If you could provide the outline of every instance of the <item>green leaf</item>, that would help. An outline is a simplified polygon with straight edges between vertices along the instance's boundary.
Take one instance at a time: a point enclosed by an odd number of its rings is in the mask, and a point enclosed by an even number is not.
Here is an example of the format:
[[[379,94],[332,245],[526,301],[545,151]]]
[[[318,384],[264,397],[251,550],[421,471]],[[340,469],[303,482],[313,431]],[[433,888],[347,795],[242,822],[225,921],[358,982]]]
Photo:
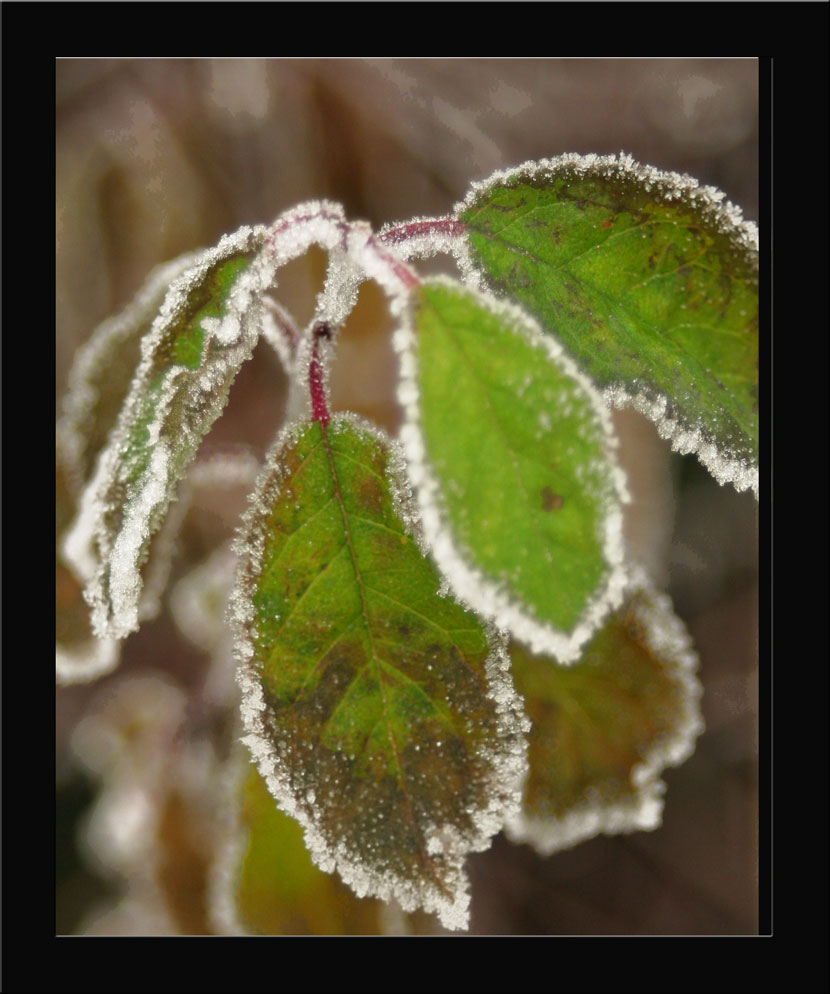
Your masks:
[[[267,265],[254,265],[265,229],[244,228],[201,256],[199,263],[175,280],[148,335],[142,340],[142,359],[116,426],[81,499],[80,512],[63,550],[81,576],[91,577],[85,595],[92,607],[93,626],[98,636],[122,638],[137,627],[142,583],[140,567],[147,557],[150,540],[160,526],[179,481],[203,438],[225,405],[229,388],[242,362],[250,357],[260,328],[259,297],[272,275]]]
[[[476,185],[456,213],[467,227],[471,262],[492,288],[524,304],[561,343],[618,406],[633,404],[652,418],[680,452],[694,452],[720,482],[733,482],[737,489],[757,488],[758,444],[758,291],[757,231],[716,189],[698,187],[696,180],[637,165],[629,157],[567,156],[528,164]]]
[[[173,280],[198,263],[201,253],[189,253],[154,270],[129,305],[118,315],[105,321],[95,330],[87,343],[77,352],[68,377],[68,386],[57,434],[58,451],[73,492],[77,497],[92,475],[96,460],[117,420],[139,364],[141,341],[150,330]]]
[[[467,852],[486,848],[517,801],[524,765],[521,706],[512,689],[502,648],[491,648],[482,625],[455,602],[438,594],[439,577],[413,537],[399,456],[382,435],[351,416],[338,416],[325,426],[315,421],[284,432],[272,451],[237,545],[240,563],[233,604],[248,745],[281,808],[301,822],[314,861],[327,872],[336,869],[357,894],[395,898],[406,911],[419,907],[438,914],[448,928],[466,927],[468,900],[463,863]]]
[[[573,660],[609,609],[619,602],[622,581],[621,506],[625,483],[614,459],[615,437],[604,403],[570,360],[524,313],[448,280],[433,280],[412,291],[408,324],[397,334],[396,343],[402,357],[400,397],[409,419],[401,432],[411,476],[417,491],[427,543],[456,593],[467,603],[537,651],[553,652],[563,663]]]
[[[529,746],[530,773],[526,781],[521,814],[508,825],[508,835],[515,841],[531,842],[544,855],[595,835],[654,828],[660,824],[665,786],[658,776],[665,766],[680,764],[690,755],[703,725],[698,706],[702,690],[696,677],[697,661],[685,630],[666,597],[658,594],[641,575],[622,608],[614,614],[588,646],[582,661],[566,669],[541,656],[532,656],[516,644],[511,650],[514,678],[532,722]]]
[[[234,875],[235,887],[232,897],[237,929],[249,934],[278,935],[300,934],[312,935],[383,934],[383,904],[375,899],[360,899],[335,876],[323,872],[315,866],[304,844],[302,830],[297,822],[280,811],[256,767],[249,764],[244,784],[240,826],[244,834],[241,864]]]

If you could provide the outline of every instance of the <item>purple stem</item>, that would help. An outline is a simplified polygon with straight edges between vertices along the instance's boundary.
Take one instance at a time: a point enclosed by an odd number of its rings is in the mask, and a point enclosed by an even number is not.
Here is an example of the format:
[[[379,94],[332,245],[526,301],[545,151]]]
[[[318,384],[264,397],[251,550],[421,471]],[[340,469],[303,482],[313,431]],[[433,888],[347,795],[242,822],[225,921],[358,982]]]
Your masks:
[[[459,237],[465,232],[466,226],[462,223],[453,219],[441,219],[412,222],[388,230],[380,237],[380,241],[393,245],[402,243],[416,237],[438,233],[444,234],[454,238]]]
[[[330,421],[330,413],[327,405],[323,380],[323,371],[322,364],[319,354],[319,343],[321,338],[331,338],[330,330],[327,324],[321,323],[314,328],[313,333],[314,338],[313,343],[312,356],[309,367],[309,387],[312,406],[312,421],[319,421],[324,428]]]

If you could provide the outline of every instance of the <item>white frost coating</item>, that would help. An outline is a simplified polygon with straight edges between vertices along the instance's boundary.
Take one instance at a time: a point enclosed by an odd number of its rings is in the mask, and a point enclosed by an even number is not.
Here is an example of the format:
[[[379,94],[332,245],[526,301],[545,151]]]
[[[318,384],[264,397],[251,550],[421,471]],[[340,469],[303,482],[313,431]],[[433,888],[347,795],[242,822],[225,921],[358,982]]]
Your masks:
[[[171,282],[198,263],[204,252],[199,251],[186,254],[153,270],[144,284],[130,303],[121,313],[98,326],[89,339],[76,353],[68,378],[68,388],[63,403],[62,415],[57,428],[57,446],[60,456],[73,483],[79,488],[86,482],[83,469],[85,444],[84,423],[90,419],[99,397],[93,381],[106,372],[106,365],[112,353],[136,334],[143,325],[152,321]]]
[[[385,901],[396,900],[405,912],[420,908],[437,915],[447,929],[466,929],[469,921],[468,881],[462,866],[468,852],[486,850],[507,819],[518,813],[527,766],[527,743],[525,737],[530,725],[512,682],[504,637],[489,625],[485,628],[492,649],[485,663],[488,695],[495,705],[497,731],[481,761],[490,769],[493,789],[487,808],[469,813],[473,826],[464,836],[450,825],[421,825],[431,853],[442,853],[448,864],[447,881],[454,895],[449,900],[434,884],[423,884],[419,889],[390,872],[380,872],[364,865],[344,841],[326,839],[311,809],[294,792],[280,753],[266,726],[266,706],[254,657],[254,647],[250,633],[255,617],[247,576],[261,572],[264,538],[258,523],[264,515],[265,499],[276,500],[281,480],[279,453],[294,442],[306,425],[297,424],[284,427],[270,452],[238,534],[235,549],[240,561],[228,616],[234,629],[245,743],[279,808],[302,824],[305,842],[315,864],[325,872],[337,872],[358,896],[375,896]],[[424,550],[416,509],[411,505],[402,452],[381,430],[354,414],[338,415],[331,424],[345,423],[374,439],[389,451],[388,477],[395,506],[409,532]]]
[[[466,239],[447,230],[442,230],[440,225],[449,225],[456,222],[455,218],[448,216],[439,218],[417,217],[404,223],[388,224],[382,227],[377,236],[378,241],[391,248],[405,261],[431,258],[439,254],[446,254],[454,257],[460,262],[467,257]],[[403,236],[399,238],[394,237],[394,232],[402,232]],[[423,231],[416,230],[423,227]]]
[[[618,156],[581,155],[574,153],[567,153],[554,158],[526,162],[514,168],[496,171],[485,180],[472,184],[464,200],[455,205],[453,215],[456,219],[492,187],[507,184],[518,179],[543,180],[565,171],[572,172],[579,176],[593,175],[613,179],[625,179],[640,183],[658,199],[670,201],[681,200],[701,211],[705,219],[723,233],[730,236],[737,247],[757,256],[758,246],[758,230],[755,222],[743,221],[741,209],[724,200],[724,193],[714,187],[700,186],[697,180],[689,175],[662,171],[650,166],[638,163],[628,154],[622,153]]]
[[[201,320],[201,329],[209,336],[217,340],[223,345],[230,345],[237,341],[242,330],[240,318],[235,315],[230,314],[221,319],[206,317]]]
[[[759,239],[757,224],[743,219],[741,208],[725,200],[725,194],[717,188],[699,185],[698,181],[689,175],[663,171],[638,163],[629,155],[622,153],[618,156],[581,155],[569,153],[555,158],[530,161],[512,169],[496,171],[485,180],[473,184],[464,200],[455,205],[453,216],[457,218],[490,189],[519,179],[544,180],[564,171],[573,172],[579,176],[595,176],[628,180],[642,184],[657,200],[680,201],[700,212],[704,220],[730,239],[734,247],[743,253],[757,275]],[[665,398],[654,399],[642,394],[633,396],[619,383],[605,390],[606,401],[617,407],[633,407],[653,420],[661,436],[670,440],[673,448],[683,454],[694,453],[720,484],[732,483],[739,492],[750,488],[758,499],[758,468],[750,462],[718,447],[698,429],[665,417]],[[478,289],[485,284],[485,279],[474,263],[466,239],[462,239],[467,251],[455,254],[465,281]]]
[[[665,768],[682,764],[693,753],[697,739],[704,729],[700,703],[703,690],[697,675],[699,661],[686,628],[674,612],[670,598],[656,590],[644,571],[639,566],[630,566],[631,585],[626,595],[638,598],[636,615],[644,627],[646,647],[664,664],[666,671],[682,692],[679,720],[670,733],[653,743],[639,764],[632,769],[631,778],[637,790],[633,797],[605,803],[598,800],[584,802],[559,819],[520,814],[507,822],[505,832],[512,841],[531,844],[543,857],[600,834],[610,835],[657,828],[661,825],[666,786],[659,776]]]
[[[681,454],[696,454],[698,459],[721,485],[731,483],[739,493],[749,488],[758,500],[759,469],[746,461],[731,457],[728,453],[719,449],[696,428],[691,428],[667,414],[667,399],[663,396],[652,398],[644,392],[633,396],[620,385],[607,388],[604,393],[607,403],[618,409],[630,407],[647,416],[656,426],[660,437],[669,440],[673,449]]]
[[[417,377],[416,334],[409,311],[395,334],[393,342],[400,357],[400,380],[398,396],[406,417],[399,433],[411,481],[416,493],[426,544],[457,598],[470,608],[530,647],[533,652],[553,654],[560,663],[574,663],[580,656],[583,647],[613,608],[621,604],[625,582],[622,504],[629,500],[625,476],[616,459],[617,442],[610,413],[593,384],[550,335],[544,334],[536,322],[520,308],[480,291],[461,287],[451,281],[437,276],[429,282],[451,286],[471,295],[482,306],[501,318],[519,335],[544,352],[549,360],[577,384],[591,407],[601,431],[605,458],[610,469],[612,483],[600,534],[607,572],[571,632],[564,632],[535,616],[527,606],[517,601],[502,585],[473,565],[458,546],[442,501],[440,484],[428,460],[421,428]]]
[[[111,459],[105,459],[103,452],[98,459],[93,477],[81,495],[75,520],[61,540],[61,553],[65,561],[80,580],[88,584],[95,576],[99,563],[96,551],[96,532],[101,512],[98,496],[106,485],[112,472]]]
[[[113,671],[118,664],[120,656],[120,644],[117,640],[107,639],[101,640],[92,638],[85,642],[69,647],[56,644],[56,683],[63,686],[93,681]]]
[[[226,401],[222,388],[230,373],[251,355],[260,328],[258,300],[273,278],[274,260],[263,251],[236,280],[225,304],[225,316],[240,323],[241,331],[230,345],[218,339],[212,351],[206,347],[217,332],[230,338],[230,325],[206,328],[203,343],[203,366],[195,371],[177,363],[168,368],[159,383],[156,365],[158,352],[172,321],[181,313],[191,292],[200,285],[212,267],[238,252],[256,252],[265,237],[265,228],[245,228],[222,238],[216,248],[199,254],[195,265],[173,280],[150,330],[141,342],[141,361],[110,440],[100,456],[95,474],[79,500],[79,513],[63,544],[64,555],[78,573],[88,579],[85,596],[92,607],[95,634],[101,638],[123,638],[138,626],[142,585],[140,572],[151,536],[174,494],[182,469],[173,458],[174,449],[196,448],[201,434],[200,428],[178,421],[171,425],[168,420],[174,399],[182,396],[185,411],[193,413],[202,429],[217,418]],[[153,396],[152,418],[147,427],[148,447],[158,446],[137,478],[129,480],[134,467],[128,462],[129,440],[136,423],[144,417],[149,393]]]
[[[148,537],[148,523],[152,514],[164,501],[167,490],[169,452],[166,443],[159,440],[153,450],[144,487],[129,506],[111,552],[109,575],[109,585],[112,611],[126,630],[133,630],[138,624],[138,605],[141,589],[139,562],[140,552]],[[92,620],[95,631],[102,631],[106,628],[109,606],[97,602],[93,604]]]

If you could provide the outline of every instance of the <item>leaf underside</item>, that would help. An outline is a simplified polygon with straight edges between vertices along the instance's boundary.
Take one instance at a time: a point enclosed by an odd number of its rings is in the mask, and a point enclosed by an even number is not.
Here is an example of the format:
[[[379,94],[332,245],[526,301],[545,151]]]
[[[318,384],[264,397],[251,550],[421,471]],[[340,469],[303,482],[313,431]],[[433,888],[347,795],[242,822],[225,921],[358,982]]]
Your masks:
[[[418,906],[438,912],[448,928],[466,924],[467,895],[462,866],[466,851],[487,846],[509,804],[515,803],[523,756],[519,708],[510,686],[494,668],[487,636],[476,619],[450,599],[437,596],[439,577],[402,522],[396,472],[386,441],[353,418],[337,417],[324,428],[318,421],[293,429],[276,447],[238,547],[241,556],[236,613],[253,658],[243,669],[249,744],[279,803],[303,824],[313,857],[325,870],[336,868],[357,893],[397,898],[406,911]]]
[[[696,449],[709,442],[726,458],[757,468],[758,450],[758,330],[757,249],[729,205],[719,206],[717,192],[697,188],[694,181],[615,163],[597,169],[567,162],[520,170],[474,192],[458,215],[467,228],[473,263],[494,289],[521,302],[549,329],[599,386],[651,401],[664,398],[663,415],[687,432],[700,434]]]
[[[608,587],[618,553],[612,536],[619,511],[616,469],[610,453],[610,428],[599,409],[602,403],[553,345],[518,315],[487,306],[478,296],[458,285],[431,281],[413,295],[414,352],[416,359],[417,408],[413,418],[422,437],[426,469],[435,478],[439,514],[462,560],[480,574],[482,583],[503,594],[512,605],[497,622],[527,642],[540,641],[548,629],[553,642],[539,646],[566,656],[567,637],[584,624],[592,602]],[[508,614],[525,614],[541,632],[537,636],[510,622]],[[475,589],[468,600],[488,614],[487,594],[477,603]],[[441,545],[437,536],[428,535],[431,546]],[[454,568],[442,565],[452,583]]]
[[[509,825],[509,833],[515,841],[531,841],[544,855],[596,834],[657,827],[661,816],[663,784],[657,777],[664,766],[677,764],[689,755],[702,726],[698,705],[701,689],[695,675],[696,658],[689,648],[688,636],[666,600],[645,584],[634,590],[593,639],[578,664],[567,668],[556,666],[548,657],[532,656],[516,644],[511,649],[514,678],[532,723],[529,741],[529,775],[526,781],[521,814]]]

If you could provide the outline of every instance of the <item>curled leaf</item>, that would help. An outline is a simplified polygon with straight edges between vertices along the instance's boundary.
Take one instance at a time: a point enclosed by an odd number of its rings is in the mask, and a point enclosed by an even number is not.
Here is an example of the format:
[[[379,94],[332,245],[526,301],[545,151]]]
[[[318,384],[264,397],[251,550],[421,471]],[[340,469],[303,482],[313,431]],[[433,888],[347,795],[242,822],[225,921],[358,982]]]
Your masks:
[[[79,515],[63,546],[65,554],[80,576],[90,577],[85,595],[92,606],[93,627],[99,636],[122,638],[137,627],[142,584],[141,567],[147,556],[150,539],[160,526],[179,481],[203,437],[223,409],[231,383],[244,359],[250,358],[259,330],[259,298],[272,271],[265,266],[252,266],[262,242],[264,229],[244,228],[201,256],[198,263],[173,282],[160,312],[142,343],[142,359],[116,426],[81,499]]]

